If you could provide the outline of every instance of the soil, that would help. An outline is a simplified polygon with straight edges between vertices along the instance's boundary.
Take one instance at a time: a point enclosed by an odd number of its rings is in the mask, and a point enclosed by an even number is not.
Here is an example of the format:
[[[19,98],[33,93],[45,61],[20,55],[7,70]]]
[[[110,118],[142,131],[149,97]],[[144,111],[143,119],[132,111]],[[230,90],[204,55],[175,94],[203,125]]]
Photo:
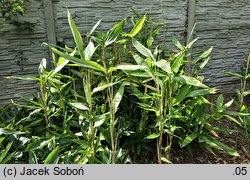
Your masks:
[[[245,149],[250,148],[248,144],[247,140],[238,133],[227,134],[223,133],[218,133],[218,140],[232,148],[236,150],[240,155],[240,157],[234,157],[222,151],[213,150],[214,154],[213,154],[207,150],[198,146],[194,148],[193,152],[193,156],[192,156],[188,153],[186,149],[175,149],[175,150],[172,154],[172,162],[176,164],[186,164],[190,163],[195,164],[250,164],[250,156]],[[218,126],[230,129],[236,130],[237,128],[235,124],[231,121],[227,119],[224,119],[220,121],[215,123],[214,125],[218,125]],[[225,95],[224,96],[225,102],[227,102],[233,98],[233,96],[229,94]],[[217,94],[210,99],[214,102],[215,102],[218,96]],[[230,111],[231,110],[237,111],[237,108],[232,105],[232,107],[230,107]],[[246,99],[246,103],[250,108],[250,99]]]

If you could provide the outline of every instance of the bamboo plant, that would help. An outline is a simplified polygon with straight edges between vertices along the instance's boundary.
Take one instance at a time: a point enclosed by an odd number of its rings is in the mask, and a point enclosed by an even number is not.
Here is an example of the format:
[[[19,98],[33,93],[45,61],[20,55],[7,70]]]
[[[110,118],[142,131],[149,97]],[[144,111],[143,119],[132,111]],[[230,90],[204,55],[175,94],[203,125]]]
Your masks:
[[[174,145],[178,145],[182,148],[187,148],[191,153],[193,144],[198,143],[212,152],[212,147],[226,152],[233,156],[240,156],[235,150],[218,141],[216,131],[223,130],[213,126],[211,122],[220,120],[225,117],[237,122],[235,118],[236,112],[230,112],[227,108],[232,104],[232,100],[225,103],[223,97],[219,96],[215,105],[208,100],[208,96],[215,93],[217,89],[207,86],[199,72],[209,61],[212,47],[203,52],[195,59],[191,61],[189,50],[197,38],[184,46],[177,40],[173,41],[177,49],[171,50],[163,48],[157,44],[156,38],[159,33],[161,24],[152,22],[147,15],[132,17],[133,27],[125,33],[126,19],[121,20],[106,32],[98,31],[99,20],[85,36],[81,35],[70,13],[68,11],[68,21],[75,44],[75,47],[61,46],[44,43],[52,50],[54,66],[52,70],[46,69],[46,60],[41,61],[38,77],[17,77],[21,79],[38,81],[41,89],[33,99],[25,98],[26,104],[16,104],[23,114],[17,115],[13,121],[7,123],[5,128],[0,130],[3,134],[0,139],[6,147],[0,153],[0,162],[16,162],[15,158],[23,162],[38,163],[127,163],[136,162],[137,156],[141,156],[143,150],[137,150],[143,147],[152,153],[156,152],[157,163],[170,163]],[[193,73],[186,73],[186,64],[189,60],[193,65],[194,69]],[[151,152],[151,141],[155,144]],[[157,26],[151,29],[152,24]],[[130,156],[134,156],[132,162]]]

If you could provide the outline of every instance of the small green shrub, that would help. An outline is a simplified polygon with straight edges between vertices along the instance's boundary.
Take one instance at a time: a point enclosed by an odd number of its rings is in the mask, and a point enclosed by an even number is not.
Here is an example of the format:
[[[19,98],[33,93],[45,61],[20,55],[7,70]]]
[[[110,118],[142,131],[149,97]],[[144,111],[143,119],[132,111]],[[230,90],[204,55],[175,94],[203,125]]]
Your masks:
[[[16,116],[13,122],[1,124],[1,140],[3,144],[1,153],[2,163],[24,162],[37,163],[135,163],[144,150],[151,151],[151,143],[156,143],[156,152],[158,159],[158,163],[171,163],[171,152],[174,143],[192,150],[192,143],[199,143],[208,149],[215,148],[222,150],[234,156],[240,156],[236,151],[218,141],[216,132],[219,128],[214,127],[210,122],[219,120],[227,116],[234,121],[233,113],[227,110],[233,101],[225,103],[221,95],[217,100],[216,105],[208,101],[207,96],[215,93],[216,89],[208,87],[203,81],[203,77],[198,76],[198,72],[205,66],[209,59],[212,48],[205,51],[196,59],[191,61],[188,51],[196,39],[184,46],[179,41],[174,40],[177,49],[171,50],[163,49],[154,42],[160,30],[161,23],[153,23],[145,15],[138,18],[132,17],[133,27],[128,33],[124,33],[125,19],[116,24],[107,32],[96,32],[100,21],[86,35],[86,45],[69,12],[68,13],[68,20],[76,47],[58,47],[47,43],[53,53],[54,69],[50,70],[46,69],[46,59],[42,60],[38,69],[39,77],[11,77],[20,79],[38,81],[40,90],[32,99],[22,98],[27,102],[15,105],[23,110],[22,118]],[[185,70],[187,62],[192,62],[196,68],[193,74],[186,74]],[[14,146],[15,142],[19,146]]]

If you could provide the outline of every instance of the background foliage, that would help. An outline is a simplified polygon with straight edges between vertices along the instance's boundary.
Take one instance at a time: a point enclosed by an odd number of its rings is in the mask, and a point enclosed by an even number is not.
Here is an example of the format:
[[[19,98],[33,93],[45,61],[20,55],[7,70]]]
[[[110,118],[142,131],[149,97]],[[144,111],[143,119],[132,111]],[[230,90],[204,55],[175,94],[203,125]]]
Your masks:
[[[26,7],[25,6],[28,1],[29,3],[29,0],[1,0],[0,3],[0,8],[2,15],[2,17],[6,19],[10,19],[12,16],[23,15],[25,13],[26,9]]]

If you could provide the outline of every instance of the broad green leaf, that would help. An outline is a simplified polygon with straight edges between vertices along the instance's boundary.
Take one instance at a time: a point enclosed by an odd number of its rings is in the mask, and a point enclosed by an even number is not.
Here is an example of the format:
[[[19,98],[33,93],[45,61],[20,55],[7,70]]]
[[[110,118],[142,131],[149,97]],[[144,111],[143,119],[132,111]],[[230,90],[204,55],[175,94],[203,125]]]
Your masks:
[[[59,57],[59,59],[57,63],[57,67],[58,66],[62,64],[66,61],[66,59],[62,57]],[[75,54],[74,52],[73,54]],[[71,55],[71,54],[70,53],[70,55]]]
[[[87,164],[89,160],[88,154],[92,154],[91,153],[93,152],[89,152],[87,155],[87,152],[85,156],[84,156],[80,159],[79,160],[78,162],[77,160],[77,164]]]
[[[211,105],[212,103],[204,97],[202,96],[200,96],[199,99],[201,102],[206,104]]]
[[[187,43],[188,45],[189,43],[190,42],[192,37],[193,37],[196,26],[196,23],[195,23],[192,28],[191,31],[188,36]]]
[[[211,88],[207,89],[203,89],[195,90],[190,92],[187,97],[191,97],[202,96],[210,94],[215,94],[216,93],[216,89],[214,88]]]
[[[120,103],[122,99],[124,92],[124,84],[122,84],[119,88],[114,97],[112,101],[112,106],[114,113],[116,113],[118,109]]]
[[[71,139],[71,141],[75,143],[80,145],[84,145],[87,144],[86,140],[76,139]]]
[[[107,88],[115,85],[123,81],[124,80],[120,80],[120,81],[113,82],[105,84],[102,84],[102,83],[97,87],[93,89],[92,94],[97,93],[95,92],[101,91]]]
[[[99,25],[102,19],[100,19],[92,28],[90,32],[89,31],[89,36],[94,32]]]
[[[185,49],[185,47],[181,45],[181,44],[174,36],[172,39],[173,44],[177,47],[182,51],[186,50]]]
[[[156,39],[159,34],[160,28],[156,28],[151,34],[151,37],[153,37],[153,39]],[[161,24],[164,25],[164,24],[165,23]]]
[[[68,13],[68,22],[70,26],[72,34],[73,34],[74,40],[78,48],[81,58],[84,59],[84,52],[83,41],[80,33],[74,21],[71,16],[69,10]]]
[[[0,137],[0,143],[2,143],[5,139],[7,137]]]
[[[72,83],[70,82],[66,82],[68,83],[64,83],[60,88],[60,91],[62,91],[70,84]]]
[[[199,39],[199,37],[193,40],[189,43],[188,44],[186,47],[186,49],[190,49],[195,42]]]
[[[226,114],[233,116],[249,116],[250,114],[249,113],[245,113],[233,111],[225,111]]]
[[[42,45],[50,47],[50,48],[53,47],[63,52],[67,52],[68,54],[72,54],[72,53],[74,54],[78,51],[74,48],[73,50],[73,48],[69,48],[66,44],[64,49],[63,47],[52,44],[49,44],[44,42],[43,44],[42,42]]]
[[[105,46],[107,46],[111,44],[115,41],[116,41],[116,40],[123,30],[125,22],[127,21],[123,20],[122,21],[114,26],[107,34],[107,39],[105,41]]]
[[[106,122],[109,118],[109,113],[110,112],[106,113],[100,115],[94,116],[92,120],[93,120],[94,124],[94,128],[101,126],[102,124]]]
[[[146,67],[142,65],[138,65],[128,64],[121,64],[115,67],[118,69],[127,71],[140,70],[146,69]]]
[[[72,157],[73,152],[72,151],[68,151],[66,155],[64,156],[63,161],[64,164],[70,164],[70,161]]]
[[[85,61],[85,60],[83,61],[80,59],[76,57],[72,56],[70,56],[70,55],[60,51],[55,48],[52,47],[51,50],[60,56],[61,56],[78,65],[83,67],[88,68],[106,73],[105,69],[100,65],[97,63],[93,61]]]
[[[141,108],[148,111],[152,111],[156,113],[156,114],[158,117],[160,113],[159,109],[152,106],[148,104],[142,103],[137,103],[140,107]]]
[[[89,108],[87,106],[80,102],[70,102],[69,104],[75,108],[77,109],[84,110],[88,110]]]
[[[44,164],[55,164],[57,160],[58,154],[59,156],[60,148],[58,145],[56,148],[52,150],[48,156],[46,158],[44,162]]]
[[[15,103],[11,98],[11,103],[16,106],[21,107],[27,108],[36,109],[40,107],[41,106],[34,106],[23,104],[25,105]]]
[[[54,66],[56,66],[57,62],[57,58],[55,54],[55,53],[52,52],[51,54],[53,61]]]
[[[217,104],[217,110],[221,110],[222,107],[224,102],[224,98],[223,95],[220,95],[217,99],[216,106]]]
[[[29,151],[38,149],[42,149],[44,146],[48,145],[51,141],[55,139],[54,137],[46,140],[39,139],[35,139],[33,142],[29,143],[29,144],[25,150],[25,151]]]
[[[225,72],[225,74],[232,76],[238,77],[243,79],[244,77],[242,75],[235,73],[229,72]]]
[[[146,15],[145,15],[138,21],[137,22],[131,31],[128,35],[129,37],[133,37],[137,34],[139,34],[137,33],[141,30],[146,19]]]
[[[58,77],[59,73],[57,73],[56,76],[56,78],[50,77],[48,77],[48,79],[50,82],[54,87],[59,87],[56,85],[62,85],[63,84],[60,80],[60,78],[58,78],[59,76]]]
[[[146,64],[146,62],[144,66],[144,64],[140,66],[144,69],[143,70],[137,69],[139,70],[134,71],[136,70],[128,70],[124,71],[127,75],[131,76],[140,77],[151,78],[155,78],[154,74],[159,77],[165,77],[166,79],[166,75],[164,73],[160,72],[156,72],[153,74],[149,69]],[[112,72],[116,70],[116,68],[110,68],[108,72]]]
[[[5,134],[13,135],[26,134],[24,132],[11,130],[2,128],[0,128],[0,135]]]
[[[67,123],[68,122],[74,117],[74,114],[73,114],[68,117],[67,118],[65,122]]]
[[[92,92],[89,92],[89,90],[88,85],[85,79],[83,79],[83,90],[88,104],[91,104],[92,98],[91,100],[91,95],[88,94]]]
[[[236,119],[231,116],[225,114],[224,116],[230,120],[241,126],[241,123]]]
[[[126,71],[127,74],[131,76],[139,77],[143,77],[148,78],[152,77],[152,76],[148,74],[148,73],[144,71],[139,70],[137,71]]]
[[[244,103],[240,109],[239,109],[241,113],[248,113],[248,108]]]
[[[161,161],[162,161],[168,164],[173,164],[171,161],[164,157],[161,157]]]
[[[248,90],[242,93],[244,94],[242,95],[246,96],[250,94],[250,90]]]
[[[210,57],[207,58],[199,65],[195,71],[195,75],[196,74],[202,69],[203,69],[210,59]]]
[[[43,58],[40,63],[38,70],[39,74],[44,74],[44,72],[46,68],[46,60],[47,59]]]
[[[162,95],[158,93],[152,92],[149,94],[153,96],[154,97],[158,97],[156,98],[161,97],[162,97]]]
[[[147,46],[150,47],[153,45],[154,39],[151,35],[147,40]]]
[[[122,39],[115,42],[121,45],[124,45],[121,52],[124,54],[127,48],[125,44],[128,40],[129,39]]]
[[[14,154],[16,153],[14,152],[8,154],[7,155],[2,161],[1,163],[0,161],[0,164],[7,164],[8,162],[9,161],[14,158],[15,158]]]
[[[9,142],[6,147],[5,149],[0,152],[0,164],[2,164],[5,158],[6,158],[9,151],[13,143],[14,142]]]
[[[182,75],[178,77],[173,78],[175,79],[175,80],[183,82],[190,85],[199,87],[204,88],[210,88],[195,78],[194,77],[190,77],[183,75]]]
[[[38,164],[38,159],[35,153],[33,152],[35,151],[29,151],[29,155],[28,162],[30,164]]]
[[[170,65],[170,63],[165,60],[162,59],[162,60],[154,62],[152,62],[153,64],[160,68],[167,73],[171,74],[172,73]]]
[[[57,67],[55,68],[49,76],[52,77],[53,76],[66,66],[69,62],[69,60],[64,59],[66,58],[60,57],[58,63]]]
[[[190,86],[189,85],[185,85],[180,91],[176,97],[174,97],[173,102],[173,104],[176,104],[180,102],[186,98],[190,91]]]
[[[108,75],[112,73],[117,70],[119,70],[115,67],[110,67],[107,72]]]
[[[222,106],[228,107],[227,108],[231,106],[233,104],[234,100],[233,98],[232,100],[231,100]]]
[[[171,146],[169,145],[168,145],[164,148],[164,152],[169,152],[167,151],[171,150]]]
[[[206,142],[206,143],[212,147],[216,148],[220,150],[222,150],[229,154],[233,156],[239,157],[240,155],[239,156],[238,152],[224,144],[215,139],[211,137],[209,137],[202,135],[200,138]]]
[[[131,84],[130,83],[130,87],[134,95],[138,98],[142,100],[143,99],[151,99],[154,98],[146,94],[142,94],[135,85]]]
[[[178,72],[182,64],[184,56],[184,54],[180,54],[182,55],[178,55],[175,60],[171,67],[172,71],[176,73]]]
[[[183,140],[182,144],[181,142],[181,147],[184,147],[188,145],[189,144],[199,136],[196,134],[192,134],[188,136]]]
[[[147,57],[153,59],[151,60],[156,61],[152,53],[149,49],[144,46],[139,42],[133,38],[132,41],[133,46],[143,55]]]
[[[214,141],[210,140],[207,136],[203,135],[201,135],[198,137],[202,140],[200,141],[203,141],[211,147],[216,148],[220,150],[222,150],[222,148],[217,145]]]
[[[195,64],[201,60],[209,56],[212,51],[213,47],[210,48],[206,51],[201,54],[194,62],[195,62]]]
[[[233,130],[226,128],[224,128],[220,126],[213,126],[209,127],[205,127],[210,131],[210,130],[213,131],[227,133],[237,133],[237,130]]]
[[[79,71],[72,69],[69,70],[75,75],[81,78],[83,78],[83,73],[82,75]]]
[[[151,134],[146,137],[146,139],[155,139],[159,137],[161,135],[159,134],[153,133],[155,134]]]
[[[95,51],[95,49],[94,45],[92,41],[91,41],[87,44],[89,45],[85,48],[84,53],[84,59],[86,60],[90,60],[92,57]]]
[[[145,61],[144,59],[137,54],[136,53],[132,53],[133,57],[138,65],[142,65]]]

